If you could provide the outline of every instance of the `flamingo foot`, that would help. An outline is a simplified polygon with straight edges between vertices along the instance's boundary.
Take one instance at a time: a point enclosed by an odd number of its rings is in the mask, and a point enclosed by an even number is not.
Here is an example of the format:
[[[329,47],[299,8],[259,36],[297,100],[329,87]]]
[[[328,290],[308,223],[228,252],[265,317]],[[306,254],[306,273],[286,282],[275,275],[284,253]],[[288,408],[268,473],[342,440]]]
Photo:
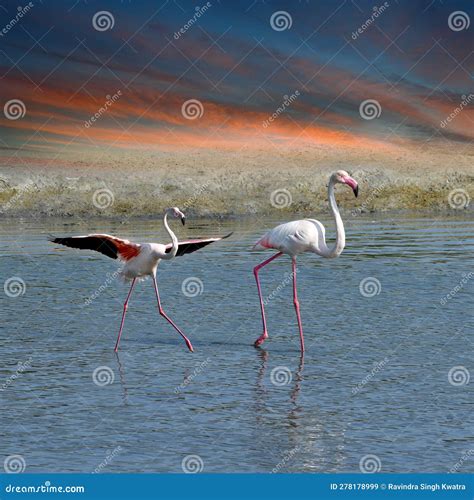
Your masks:
[[[268,333],[265,331],[254,343],[254,347],[259,347],[268,337]]]

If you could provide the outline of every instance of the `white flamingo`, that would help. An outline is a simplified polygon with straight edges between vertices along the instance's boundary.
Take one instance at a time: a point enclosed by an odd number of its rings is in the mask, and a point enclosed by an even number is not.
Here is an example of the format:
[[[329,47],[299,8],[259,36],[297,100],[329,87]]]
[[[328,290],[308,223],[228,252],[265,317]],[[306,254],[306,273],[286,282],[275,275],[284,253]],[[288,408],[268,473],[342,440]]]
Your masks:
[[[193,252],[213,242],[229,237],[232,233],[222,237],[189,240],[180,242],[169,226],[167,220],[168,215],[180,219],[183,225],[185,224],[185,215],[176,207],[166,209],[164,216],[163,223],[173,243],[167,245],[155,243],[136,243],[105,234],[90,234],[86,236],[79,236],[59,238],[51,237],[51,242],[78,249],[94,250],[114,259],[120,259],[125,263],[120,273],[124,278],[131,281],[131,286],[124,304],[120,328],[114,351],[117,352],[123,328],[129,300],[137,279],[144,278],[148,276],[152,277],[160,315],[164,317],[182,337],[191,353],[193,349],[191,342],[167,315],[162,308],[156,277],[157,266],[161,260],[170,260],[178,256]]]
[[[336,227],[336,241],[330,248],[327,244],[325,237],[325,228],[321,222],[313,219],[300,220],[281,224],[268,232],[254,245],[253,250],[272,249],[279,250],[276,254],[261,263],[254,268],[254,273],[257,285],[260,303],[263,326],[263,333],[254,343],[255,347],[260,346],[268,337],[264,306],[258,274],[260,269],[278,257],[284,254],[291,256],[292,260],[293,290],[293,300],[298,322],[300,338],[301,352],[304,352],[304,341],[300,310],[297,294],[296,273],[296,255],[306,252],[311,252],[326,258],[335,258],[341,254],[345,246],[345,233],[343,224],[335,198],[334,189],[335,184],[344,184],[351,187],[356,197],[358,196],[358,183],[346,171],[340,170],[331,175],[328,187],[328,195],[330,208],[334,218]]]

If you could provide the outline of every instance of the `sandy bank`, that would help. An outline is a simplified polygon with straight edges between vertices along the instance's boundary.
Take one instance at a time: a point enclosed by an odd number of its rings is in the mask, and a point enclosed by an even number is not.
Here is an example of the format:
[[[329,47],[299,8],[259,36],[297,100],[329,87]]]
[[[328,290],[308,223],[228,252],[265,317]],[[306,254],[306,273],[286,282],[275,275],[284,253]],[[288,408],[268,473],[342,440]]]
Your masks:
[[[109,216],[132,215],[154,215],[171,205],[177,205],[194,216],[222,215],[269,214],[279,211],[312,213],[327,209],[326,185],[330,172],[341,168],[347,170],[360,181],[360,197],[355,201],[350,192],[340,188],[338,195],[342,209],[366,211],[399,210],[437,210],[472,209],[474,197],[474,148],[469,144],[452,151],[438,146],[435,150],[427,144],[409,149],[392,147],[382,151],[368,151],[314,146],[303,150],[266,150],[214,151],[202,150],[190,152],[176,151],[146,153],[133,151],[122,151],[100,156],[95,153],[73,153],[56,158],[34,154],[20,157],[3,155],[0,159],[0,209],[4,216],[52,215],[56,216],[93,215]]]

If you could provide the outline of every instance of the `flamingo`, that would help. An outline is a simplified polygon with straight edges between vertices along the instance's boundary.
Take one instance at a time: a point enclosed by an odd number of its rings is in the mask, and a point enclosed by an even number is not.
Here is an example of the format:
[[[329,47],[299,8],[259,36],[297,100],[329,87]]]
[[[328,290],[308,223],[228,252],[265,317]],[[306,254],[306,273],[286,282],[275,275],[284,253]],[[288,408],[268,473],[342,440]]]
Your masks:
[[[286,223],[277,226],[265,234],[254,246],[252,250],[274,249],[279,251],[268,259],[257,265],[253,270],[256,281],[260,304],[263,327],[263,333],[254,343],[254,347],[259,347],[268,337],[264,306],[258,272],[262,268],[283,254],[289,255],[292,260],[293,294],[293,300],[297,318],[299,331],[301,352],[304,353],[304,338],[297,291],[296,272],[297,274],[296,259],[297,255],[306,252],[311,252],[325,258],[335,258],[341,254],[345,246],[345,233],[343,224],[335,198],[334,188],[336,184],[344,184],[351,187],[356,197],[358,196],[358,183],[345,170],[339,170],[330,176],[328,188],[328,196],[330,208],[334,218],[336,227],[336,241],[330,248],[327,244],[325,238],[325,226],[320,222],[313,219],[300,220]]]
[[[168,215],[181,220],[182,224],[185,225],[185,215],[176,207],[166,209],[163,220],[163,224],[173,243],[168,244],[148,243],[136,243],[106,234],[91,234],[84,236],[61,237],[63,238],[49,237],[51,242],[73,248],[95,250],[111,258],[123,261],[124,265],[120,273],[125,280],[131,280],[130,289],[124,303],[120,327],[114,351],[118,351],[129,300],[137,280],[152,276],[159,312],[183,338],[189,350],[193,353],[193,347],[190,341],[164,311],[161,302],[156,277],[157,267],[161,260],[170,260],[177,256],[181,256],[195,251],[209,244],[220,240],[229,237],[232,233],[222,237],[189,240],[179,242],[176,236],[170,228],[167,221]]]

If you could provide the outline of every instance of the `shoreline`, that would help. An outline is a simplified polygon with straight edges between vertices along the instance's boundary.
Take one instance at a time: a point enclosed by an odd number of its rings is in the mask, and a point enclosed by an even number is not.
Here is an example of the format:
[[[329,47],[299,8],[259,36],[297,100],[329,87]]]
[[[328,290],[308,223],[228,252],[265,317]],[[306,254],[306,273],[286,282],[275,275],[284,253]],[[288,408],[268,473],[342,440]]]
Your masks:
[[[202,187],[198,187],[199,195],[191,187],[173,188],[168,194],[166,186],[157,186],[157,191],[164,188],[164,192],[145,192],[138,186],[129,185],[125,188],[110,182],[106,185],[87,181],[80,187],[81,180],[73,186],[68,185],[61,179],[49,182],[28,179],[0,191],[0,215],[4,218],[92,217],[103,218],[143,218],[160,216],[168,206],[176,206],[193,218],[220,218],[227,219],[260,216],[271,216],[305,214],[321,214],[329,211],[325,184],[315,186],[286,184],[272,191],[270,186],[258,183],[252,188],[227,182],[228,187],[224,188],[225,180],[219,187],[201,192]],[[336,197],[341,213],[346,215],[395,214],[405,213],[457,215],[464,213],[474,213],[474,184],[459,183],[458,187],[436,184],[425,187],[417,185],[388,183],[383,187],[377,187],[371,190],[362,182],[357,200],[352,193],[338,186]]]
[[[39,217],[59,216],[64,217],[84,216],[91,217],[155,217],[170,206],[177,206],[193,217],[240,217],[256,215],[311,214],[324,213],[327,209],[327,182],[331,173],[340,169],[347,170],[360,184],[359,198],[355,199],[351,192],[338,185],[336,197],[342,213],[394,213],[400,210],[431,213],[472,212],[474,201],[474,154],[465,150],[457,154],[438,148],[404,148],[376,151],[331,148],[314,146],[301,151],[248,150],[242,151],[186,151],[137,153],[124,151],[100,160],[88,153],[69,153],[69,157],[53,160],[47,157],[21,158],[16,157],[0,158],[0,212],[4,218],[29,216],[33,212]]]
[[[396,219],[394,218],[430,220],[439,217],[445,219],[460,220],[472,220],[474,216],[474,206],[467,209],[459,210],[446,210],[426,209],[420,210],[404,209],[382,210],[353,214],[351,210],[340,210],[342,218],[346,222],[358,219],[365,220],[373,219],[374,221]],[[217,214],[201,215],[186,213],[187,221],[198,223],[217,220],[222,222],[233,221],[243,222],[255,220],[257,218],[273,221],[278,221],[282,222],[301,219],[312,219],[323,220],[331,217],[329,209],[312,212],[294,212],[288,211],[265,214],[256,213],[221,215]],[[66,224],[71,224],[76,218],[80,221],[103,221],[120,224],[125,220],[123,214],[109,215],[92,214],[87,216],[74,214],[60,215],[32,214],[27,212],[8,215],[0,213],[4,224],[15,223],[19,221],[26,222],[40,222],[49,221],[55,223],[62,221]],[[161,221],[163,217],[163,212],[143,215],[125,215],[126,222],[155,221]]]

